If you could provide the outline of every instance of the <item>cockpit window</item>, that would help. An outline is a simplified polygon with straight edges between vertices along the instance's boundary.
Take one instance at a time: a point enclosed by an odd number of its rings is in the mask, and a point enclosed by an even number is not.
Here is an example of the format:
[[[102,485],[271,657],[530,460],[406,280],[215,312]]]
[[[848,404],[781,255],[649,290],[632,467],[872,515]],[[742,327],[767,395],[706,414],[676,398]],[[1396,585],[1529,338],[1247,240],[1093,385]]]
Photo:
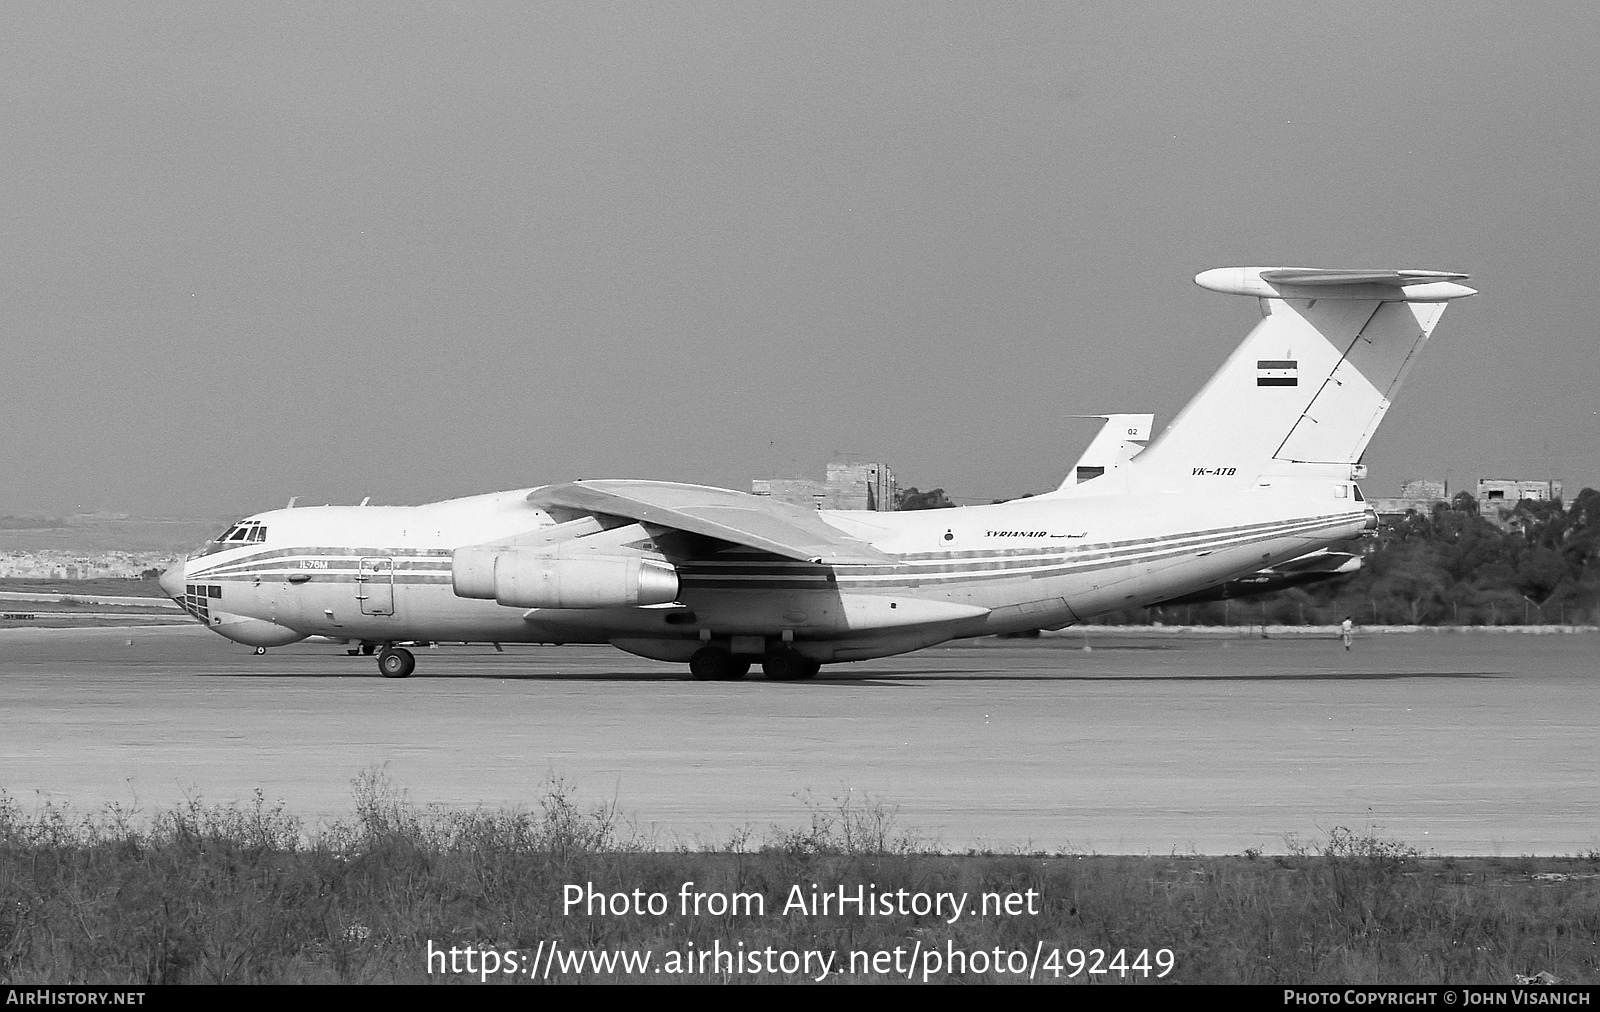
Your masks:
[[[198,553],[189,557],[194,558],[236,547],[242,544],[261,543],[267,541],[267,528],[260,521],[246,520],[232,525],[214,539],[206,544]]]

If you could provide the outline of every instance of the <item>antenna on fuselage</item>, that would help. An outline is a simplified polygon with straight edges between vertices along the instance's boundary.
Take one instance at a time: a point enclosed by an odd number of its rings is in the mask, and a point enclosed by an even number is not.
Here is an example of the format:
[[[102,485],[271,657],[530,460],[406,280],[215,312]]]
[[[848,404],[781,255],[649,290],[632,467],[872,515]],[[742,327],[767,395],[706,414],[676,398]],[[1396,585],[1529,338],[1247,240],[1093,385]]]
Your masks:
[[[290,498],[287,504],[286,508],[291,509],[295,507],[298,497],[299,496],[295,496]]]
[[[359,505],[363,507],[367,506],[369,503],[371,498],[372,497],[368,496],[363,499]]]

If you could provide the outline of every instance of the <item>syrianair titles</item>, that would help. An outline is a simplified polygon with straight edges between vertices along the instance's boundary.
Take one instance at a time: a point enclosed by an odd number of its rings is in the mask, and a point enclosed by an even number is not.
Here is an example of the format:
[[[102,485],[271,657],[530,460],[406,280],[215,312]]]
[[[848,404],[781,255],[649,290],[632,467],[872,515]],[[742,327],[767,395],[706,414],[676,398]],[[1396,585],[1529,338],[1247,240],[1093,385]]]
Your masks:
[[[416,665],[408,646],[445,642],[607,643],[639,656],[686,664],[697,679],[737,679],[758,662],[770,679],[813,677],[822,665],[893,655],[958,638],[1067,626],[1103,613],[1200,595],[1277,567],[1324,568],[1319,551],[1351,541],[1377,524],[1357,485],[1364,450],[1449,301],[1474,294],[1462,275],[1430,271],[1228,267],[1196,276],[1202,288],[1259,299],[1264,318],[1159,437],[1149,443],[1149,416],[1115,415],[1072,475],[1051,493],[989,506],[899,513],[812,510],[721,488],[641,480],[578,481],[407,507],[311,507],[270,511],[244,519],[161,578],[167,593],[216,633],[260,650],[313,637],[342,642],[353,652],[377,653],[381,673],[404,678]]]

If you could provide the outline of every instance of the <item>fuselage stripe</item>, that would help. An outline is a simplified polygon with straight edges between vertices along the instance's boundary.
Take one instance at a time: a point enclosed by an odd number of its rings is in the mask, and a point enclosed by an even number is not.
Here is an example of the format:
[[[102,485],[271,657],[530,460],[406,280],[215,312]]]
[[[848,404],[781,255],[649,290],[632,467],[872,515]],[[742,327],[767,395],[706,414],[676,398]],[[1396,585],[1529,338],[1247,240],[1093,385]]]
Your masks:
[[[960,580],[1031,579],[1096,571],[1133,564],[1160,562],[1199,552],[1210,552],[1364,521],[1365,513],[1348,513],[1123,541],[997,550],[906,554],[894,565],[822,565],[767,558],[693,560],[676,564],[685,588],[825,588],[831,585],[861,589],[911,581],[943,583]],[[189,575],[189,579],[282,581],[299,574],[317,582],[427,585],[451,583],[451,557],[440,550],[366,549],[310,547],[278,549],[232,560]],[[387,559],[389,568],[361,567],[361,560]]]

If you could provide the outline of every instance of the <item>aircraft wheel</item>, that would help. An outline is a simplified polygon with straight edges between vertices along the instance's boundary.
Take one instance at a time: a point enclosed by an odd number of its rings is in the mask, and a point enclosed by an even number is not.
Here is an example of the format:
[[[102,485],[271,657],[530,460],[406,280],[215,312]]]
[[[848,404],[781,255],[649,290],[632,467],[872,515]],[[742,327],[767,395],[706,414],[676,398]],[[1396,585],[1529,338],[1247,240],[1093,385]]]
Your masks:
[[[378,665],[380,672],[384,677],[393,678],[405,678],[413,672],[415,667],[415,658],[411,652],[402,648],[386,648],[378,654]]]
[[[763,671],[769,680],[784,681],[795,680],[813,677],[820,668],[820,664],[810,660],[797,653],[786,650],[769,654],[762,661]]]
[[[262,656],[266,654],[266,647],[255,647],[254,653],[258,656]]]
[[[737,660],[730,654],[723,650],[707,647],[696,652],[690,659],[690,672],[698,680],[736,680],[742,678],[748,673],[751,663],[747,660]]]

